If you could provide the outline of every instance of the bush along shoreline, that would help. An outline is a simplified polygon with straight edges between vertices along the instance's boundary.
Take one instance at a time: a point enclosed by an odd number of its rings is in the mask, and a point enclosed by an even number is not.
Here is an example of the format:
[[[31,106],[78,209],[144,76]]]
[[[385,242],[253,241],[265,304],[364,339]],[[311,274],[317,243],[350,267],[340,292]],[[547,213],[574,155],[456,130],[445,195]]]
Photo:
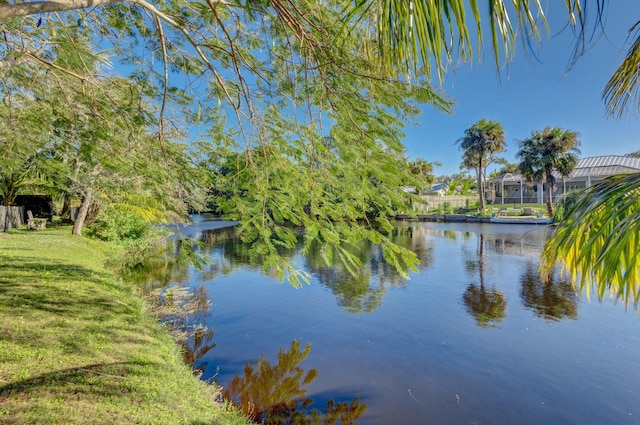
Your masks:
[[[203,298],[176,290],[159,304],[151,305],[132,283],[118,277],[112,266],[105,265],[133,249],[141,254],[155,245],[139,237],[137,242],[108,242],[71,235],[70,227],[50,227],[37,233],[19,229],[0,235],[0,424],[111,424],[115,423],[162,424],[250,424],[249,420],[236,409],[220,401],[220,388],[201,382],[186,362],[189,350],[184,348],[185,335],[196,335],[206,349],[210,344],[209,329],[181,327],[181,315],[202,307]],[[178,337],[177,342],[157,319],[164,319]]]

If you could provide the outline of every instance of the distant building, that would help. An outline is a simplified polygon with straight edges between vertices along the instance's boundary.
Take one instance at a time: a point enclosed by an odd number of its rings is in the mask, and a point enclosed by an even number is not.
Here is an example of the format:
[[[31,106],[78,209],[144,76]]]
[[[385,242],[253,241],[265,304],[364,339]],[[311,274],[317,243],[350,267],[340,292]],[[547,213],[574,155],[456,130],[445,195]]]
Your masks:
[[[427,195],[436,195],[443,196],[447,194],[448,188],[448,184],[446,183],[435,183],[430,190],[424,190],[423,189],[422,194]]]
[[[581,159],[576,167],[566,180],[556,173],[556,187],[553,193],[554,198],[571,191],[588,187],[612,175],[634,173],[640,172],[640,158],[636,157],[614,156],[600,156]],[[529,182],[519,173],[508,173],[485,182],[485,196],[488,201],[495,204],[522,203],[543,203],[546,188],[546,184]]]

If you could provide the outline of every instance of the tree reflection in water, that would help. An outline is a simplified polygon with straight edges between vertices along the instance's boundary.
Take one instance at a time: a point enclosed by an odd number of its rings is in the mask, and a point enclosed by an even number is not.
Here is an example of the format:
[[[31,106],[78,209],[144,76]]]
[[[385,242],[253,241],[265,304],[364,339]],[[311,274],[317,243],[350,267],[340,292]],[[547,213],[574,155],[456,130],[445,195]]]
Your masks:
[[[201,358],[216,345],[212,341],[214,334],[214,330],[202,324],[206,322],[204,317],[209,311],[212,301],[203,285],[193,290],[179,285],[174,285],[167,288],[159,288],[148,292],[145,297],[151,304],[153,313],[158,316],[159,320],[168,326],[173,336],[183,349],[183,358],[186,364],[192,365]],[[194,369],[195,373],[201,373],[206,366],[205,362],[198,367]]]
[[[328,266],[321,255],[322,248],[318,243],[309,247],[305,260],[307,269],[312,275],[316,276],[321,284],[331,290],[342,307],[347,311],[353,313],[371,312],[381,305],[388,287],[400,287],[406,285],[406,280],[397,271],[394,267],[384,260],[381,248],[366,240],[358,244],[343,247],[363,264],[363,268],[359,270],[351,270],[338,262]],[[420,262],[419,269],[424,269],[433,263],[433,247],[427,244],[426,229],[421,226],[399,224],[390,234],[390,239],[398,245],[411,249],[417,256]]]
[[[175,240],[170,239],[150,245],[145,248],[142,258],[137,261],[131,261],[122,267],[115,266],[123,280],[136,285],[144,291],[151,291],[158,288],[163,288],[173,284],[186,284],[189,280],[189,267],[193,265],[197,247],[192,240],[186,239]]]
[[[578,314],[578,305],[576,293],[572,284],[567,281],[556,281],[552,275],[547,279],[542,279],[539,273],[533,264],[529,264],[521,278],[521,289],[520,293],[523,304],[525,307],[534,311],[535,315],[548,320],[561,320],[565,318],[576,319]]]
[[[278,362],[274,365],[268,362],[263,353],[256,362],[251,361],[245,364],[243,376],[236,375],[222,394],[254,421],[262,424],[295,425],[309,424],[326,425],[340,424],[345,425],[356,424],[355,420],[363,417],[367,406],[356,396],[350,403],[344,402],[335,403],[332,399],[328,401],[323,412],[316,409],[307,410],[314,401],[306,397],[304,386],[314,381],[317,375],[317,369],[311,369],[306,372],[298,364],[308,356],[311,346],[309,342],[302,350],[299,340],[293,340],[288,351],[281,347],[278,354]]]
[[[318,243],[311,244],[305,248],[301,242],[295,250],[280,253],[290,261],[301,257],[303,249],[307,249],[303,260],[306,271],[317,278],[319,282],[333,292],[339,304],[348,312],[355,313],[371,312],[380,306],[389,286],[403,286],[406,281],[383,257],[380,247],[364,239],[360,244],[345,245],[341,247],[364,266],[360,269],[355,269],[335,259],[331,265],[327,265],[327,258],[338,259],[339,255],[335,250],[331,251]],[[247,244],[238,239],[233,228],[223,228],[204,232],[197,237],[211,255],[212,259],[203,269],[200,279],[211,280],[220,274],[227,274],[238,268],[262,269],[260,258],[254,255]],[[401,224],[391,232],[390,237],[393,242],[414,251],[420,261],[419,269],[427,267],[433,262],[433,246],[428,244],[424,226]]]
[[[467,310],[474,318],[479,326],[484,327],[495,327],[502,322],[506,315],[506,299],[503,293],[494,287],[488,288],[485,285],[486,260],[484,253],[485,238],[483,234],[477,234],[478,240],[476,255],[471,257],[466,253],[465,263],[468,275],[475,277],[477,272],[479,284],[473,283],[469,284],[463,296],[463,301],[467,308]]]

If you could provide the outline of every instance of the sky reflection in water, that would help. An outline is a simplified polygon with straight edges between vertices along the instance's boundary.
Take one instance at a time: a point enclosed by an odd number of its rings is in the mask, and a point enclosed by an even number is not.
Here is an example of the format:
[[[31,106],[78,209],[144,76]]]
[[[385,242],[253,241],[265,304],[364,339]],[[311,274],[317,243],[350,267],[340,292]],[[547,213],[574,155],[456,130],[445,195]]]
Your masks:
[[[207,242],[214,261],[202,270],[189,269],[187,273],[173,273],[192,288],[205,287],[213,303],[203,322],[213,331],[215,347],[201,354],[194,366],[203,368],[203,379],[214,379],[226,387],[236,375],[244,375],[246,361],[255,366],[261,354],[270,365],[276,365],[279,349],[287,350],[294,340],[311,344],[310,352],[297,366],[307,372],[314,369],[318,374],[304,386],[307,407],[324,410],[328,402],[349,404],[356,400],[367,408],[354,423],[363,424],[598,424],[637,424],[640,417],[640,373],[634,364],[640,356],[640,323],[636,313],[610,301],[589,301],[576,296],[569,282],[558,279],[545,283],[536,276],[537,258],[545,238],[545,228],[516,225],[493,226],[478,224],[400,223],[394,237],[397,242],[413,248],[421,259],[420,270],[405,281],[383,261],[379,249],[363,244],[360,254],[368,266],[363,276],[353,277],[340,267],[326,268],[317,260],[292,253],[292,258],[312,274],[311,284],[297,289],[262,274],[260,265],[250,265],[243,246],[229,238],[229,229],[212,235],[206,229],[221,224],[204,220],[184,231]]]

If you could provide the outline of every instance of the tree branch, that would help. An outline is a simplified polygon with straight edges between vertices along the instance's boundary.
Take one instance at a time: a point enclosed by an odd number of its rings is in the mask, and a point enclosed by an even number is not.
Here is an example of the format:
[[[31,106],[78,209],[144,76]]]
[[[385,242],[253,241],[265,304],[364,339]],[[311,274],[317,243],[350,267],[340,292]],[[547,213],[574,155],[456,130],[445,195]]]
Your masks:
[[[6,4],[0,5],[0,19],[14,18],[43,13],[89,8],[103,5],[123,2],[129,0],[48,0],[50,1],[31,2],[11,4]]]

